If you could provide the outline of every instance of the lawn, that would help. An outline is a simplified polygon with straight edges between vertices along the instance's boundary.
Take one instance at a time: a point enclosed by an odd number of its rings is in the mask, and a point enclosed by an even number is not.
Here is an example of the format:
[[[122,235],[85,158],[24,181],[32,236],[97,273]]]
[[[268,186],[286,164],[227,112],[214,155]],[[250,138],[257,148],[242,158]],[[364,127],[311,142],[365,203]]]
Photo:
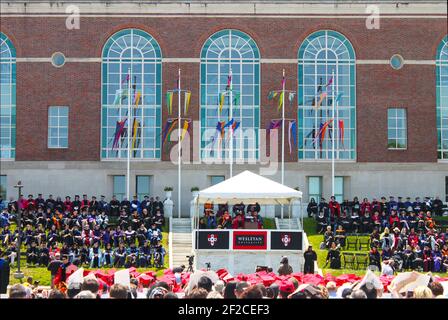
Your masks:
[[[39,281],[41,285],[45,286],[49,286],[51,279],[49,271],[44,267],[26,267],[26,258],[22,250],[21,270],[24,273],[25,277],[22,281],[26,281],[26,277],[32,277],[34,281]],[[168,268],[169,264],[168,242],[169,234],[169,223],[168,218],[165,224],[162,229],[163,238],[162,240],[162,244],[167,252],[166,256],[165,254],[164,268],[159,269],[153,268],[137,268],[137,271],[141,273],[148,271],[152,271],[156,272],[156,275],[159,276],[163,275],[164,270]],[[13,266],[15,267],[11,267],[10,280],[11,285],[21,282],[17,279],[15,279],[13,274],[17,269],[16,265]],[[103,270],[108,270],[111,268],[100,268]],[[84,269],[87,269],[84,265]],[[21,249],[24,250],[26,249],[24,248]]]

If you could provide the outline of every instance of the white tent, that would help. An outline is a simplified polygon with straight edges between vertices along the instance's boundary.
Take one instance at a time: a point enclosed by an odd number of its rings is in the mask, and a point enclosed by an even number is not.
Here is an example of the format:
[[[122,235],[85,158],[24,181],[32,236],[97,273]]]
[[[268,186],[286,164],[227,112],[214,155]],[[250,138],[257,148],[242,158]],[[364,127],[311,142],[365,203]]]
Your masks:
[[[209,202],[216,204],[223,204],[227,203],[230,205],[242,202],[247,204],[257,202],[261,205],[273,205],[278,204],[289,205],[293,200],[302,199],[302,192],[296,190],[256,174],[249,171],[245,171],[237,175],[222,182],[203,190],[199,191],[196,201],[197,204],[203,204]]]

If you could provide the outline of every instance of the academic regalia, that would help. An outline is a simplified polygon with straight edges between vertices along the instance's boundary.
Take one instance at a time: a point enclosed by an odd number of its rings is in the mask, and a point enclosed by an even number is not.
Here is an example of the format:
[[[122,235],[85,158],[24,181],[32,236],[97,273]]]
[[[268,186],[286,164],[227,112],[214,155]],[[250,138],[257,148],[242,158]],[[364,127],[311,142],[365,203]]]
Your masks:
[[[375,266],[379,269],[377,270],[381,270],[381,264],[380,260],[381,260],[380,254],[378,250],[371,250],[369,253],[369,265],[374,266]]]
[[[433,267],[432,253],[430,249],[426,250],[423,250],[423,270],[424,272],[428,272],[432,271]]]
[[[310,250],[306,250],[304,253],[304,261],[305,259],[304,266],[304,274],[314,274],[314,262],[317,261],[317,255],[315,251],[314,250],[308,251]]]
[[[113,216],[119,216],[120,202],[117,200],[111,200],[109,204],[110,215]]]
[[[130,209],[131,205],[130,201],[126,200],[122,200],[124,201],[121,201],[120,206],[120,211],[125,210],[128,215],[130,213]]]
[[[100,246],[95,246],[91,248],[90,249],[89,257],[90,259],[90,268],[99,268],[101,267],[102,257],[102,250],[98,247]]]
[[[123,267],[125,263],[127,253],[125,248],[124,247],[122,248],[117,248],[114,252],[114,266],[117,267]]]
[[[37,265],[36,264],[38,263],[39,255],[38,247],[32,246],[27,249],[26,254],[27,264]]]
[[[7,260],[0,258],[0,294],[6,294],[7,292],[7,288],[9,284],[10,272],[10,266]]]
[[[329,250],[327,256],[327,262],[330,262],[330,268],[333,269],[340,269],[341,267],[341,261],[340,254],[339,250],[333,248]]]

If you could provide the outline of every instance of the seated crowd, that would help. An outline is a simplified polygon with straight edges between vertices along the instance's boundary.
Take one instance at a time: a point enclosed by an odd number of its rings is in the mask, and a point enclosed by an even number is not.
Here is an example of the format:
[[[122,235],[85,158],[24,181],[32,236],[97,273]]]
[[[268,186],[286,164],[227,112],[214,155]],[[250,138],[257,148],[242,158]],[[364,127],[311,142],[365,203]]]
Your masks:
[[[228,204],[219,204],[217,212],[215,214],[213,203],[206,203],[204,206],[204,214],[199,221],[199,228],[202,229],[263,229],[263,219],[260,215],[260,206],[258,203],[245,205],[242,201],[241,203],[233,205],[230,213]]]
[[[74,201],[68,196],[62,201],[60,197],[53,199],[52,194],[45,200],[40,193],[35,200],[31,194],[26,200],[22,197],[17,201],[11,200],[3,209],[0,216],[0,251],[11,265],[17,258],[17,246],[19,238],[26,251],[26,260],[28,266],[57,266],[53,272],[56,273],[64,260],[77,266],[86,266],[91,268],[110,267],[163,267],[166,252],[162,245],[162,227],[165,223],[163,205],[158,197],[154,198],[147,196],[140,202],[135,195],[132,201],[125,199],[119,202],[114,195],[110,202],[106,202],[104,195],[99,202],[94,195],[90,201],[85,194],[81,200],[77,194]],[[19,236],[18,228],[11,228],[11,222],[17,222],[17,213],[20,207],[22,232]],[[109,222],[113,219],[114,223]]]
[[[406,203],[401,201],[401,196],[396,202],[392,196],[387,203],[384,196],[379,203],[375,198],[371,203],[365,198],[361,204],[355,198],[353,202],[346,201],[341,205],[332,197],[328,205],[323,198],[318,205],[312,198],[308,206],[308,215],[316,217],[317,233],[323,233],[324,239],[320,247],[329,249],[327,258],[330,268],[339,269],[341,265],[341,256],[339,251],[346,246],[347,233],[368,235],[370,239],[369,265],[377,268],[385,274],[392,274],[396,271],[407,270],[414,270],[438,272],[448,272],[448,228],[444,228],[438,225],[434,218],[442,215],[443,204],[437,196],[433,201],[427,196],[424,202],[420,202],[418,196],[413,203],[408,196]]]

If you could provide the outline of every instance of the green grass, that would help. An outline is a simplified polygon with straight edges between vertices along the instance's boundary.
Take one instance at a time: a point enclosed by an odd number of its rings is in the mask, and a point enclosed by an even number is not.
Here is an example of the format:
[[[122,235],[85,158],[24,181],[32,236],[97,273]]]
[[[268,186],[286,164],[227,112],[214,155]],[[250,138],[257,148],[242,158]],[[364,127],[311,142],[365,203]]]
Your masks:
[[[263,218],[263,225],[264,229],[276,229],[275,223],[275,219],[269,218]]]
[[[25,278],[21,280],[25,282],[27,277],[32,277],[34,281],[39,281],[40,285],[47,286],[51,284],[51,279],[50,272],[44,267],[26,267],[26,258],[24,254],[25,251],[22,251],[21,267],[21,271],[25,274]],[[162,240],[162,244],[167,252],[165,256],[164,267],[159,269],[157,268],[137,268],[137,272],[143,273],[149,271],[155,271],[157,276],[162,276],[165,269],[169,268],[169,254],[168,250],[169,226],[169,222],[167,218],[165,224],[162,228],[163,239]],[[13,273],[17,270],[16,263],[11,267],[10,280],[11,285],[21,282],[17,279],[15,279]],[[112,268],[101,268],[101,270],[108,270]],[[90,269],[85,267],[84,267],[84,269]],[[26,250],[24,247],[22,250]],[[115,268],[118,270],[120,268]]]
[[[328,251],[326,249],[320,250],[320,244],[323,240],[323,234],[316,234],[316,221],[312,218],[304,218],[304,230],[307,235],[309,243],[313,246],[313,250],[317,252],[317,261],[318,265],[322,270],[323,275],[330,273],[335,276],[343,274],[355,274],[361,276],[365,274],[365,270],[343,269],[338,269],[322,268],[325,266],[327,254]],[[367,252],[365,251],[356,251],[350,250],[350,252]],[[361,238],[369,238],[365,236]],[[348,251],[347,249],[343,251]]]

